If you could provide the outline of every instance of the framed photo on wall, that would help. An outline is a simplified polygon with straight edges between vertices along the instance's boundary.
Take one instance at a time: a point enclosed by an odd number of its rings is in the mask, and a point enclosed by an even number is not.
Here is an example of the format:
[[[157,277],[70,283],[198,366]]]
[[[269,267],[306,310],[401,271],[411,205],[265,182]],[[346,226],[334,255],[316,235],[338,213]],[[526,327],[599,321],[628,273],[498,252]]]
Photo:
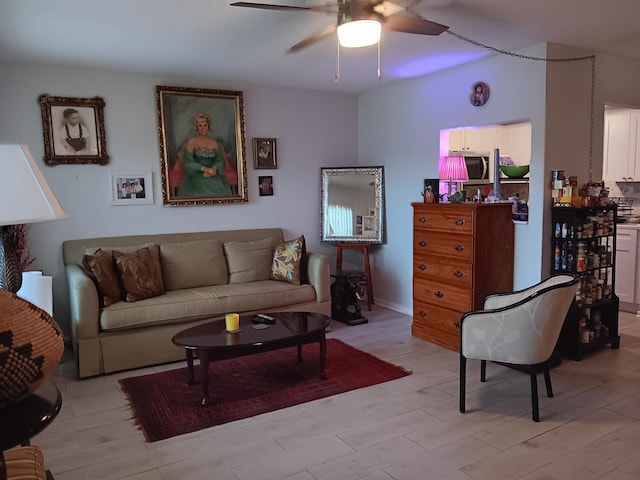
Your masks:
[[[276,138],[254,138],[253,141],[254,163],[254,169],[277,169],[276,150]]]
[[[372,216],[366,215],[368,216],[363,216],[362,233],[365,236],[370,236],[375,234],[376,226],[376,220],[374,216]]]
[[[100,97],[87,98],[55,97],[43,94],[37,97],[41,108],[45,156],[44,160],[47,165],[52,166],[60,164],[94,164],[105,165],[110,160],[106,150],[106,139],[104,121],[104,111],[105,101]]]
[[[273,196],[273,176],[259,176],[259,196]]]
[[[163,204],[177,206],[205,205],[248,202],[245,151],[245,136],[243,95],[241,91],[236,91],[164,86],[156,86],[157,115],[161,158]]]
[[[152,172],[111,172],[111,181],[112,205],[124,205],[153,204]]]

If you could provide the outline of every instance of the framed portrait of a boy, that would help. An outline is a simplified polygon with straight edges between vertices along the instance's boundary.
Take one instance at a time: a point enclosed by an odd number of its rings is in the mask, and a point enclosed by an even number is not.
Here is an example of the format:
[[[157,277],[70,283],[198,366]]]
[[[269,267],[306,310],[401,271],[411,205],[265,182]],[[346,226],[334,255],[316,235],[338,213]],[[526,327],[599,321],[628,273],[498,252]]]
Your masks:
[[[37,97],[41,108],[45,156],[44,160],[47,165],[52,166],[60,164],[93,164],[106,165],[109,160],[106,147],[106,139],[104,121],[104,111],[105,101],[100,97],[85,98],[63,97],[55,97],[43,94]]]
[[[245,151],[245,133],[243,95],[241,91],[218,90],[199,88],[156,86],[157,115],[161,158],[163,205],[188,206],[247,202],[247,181]]]

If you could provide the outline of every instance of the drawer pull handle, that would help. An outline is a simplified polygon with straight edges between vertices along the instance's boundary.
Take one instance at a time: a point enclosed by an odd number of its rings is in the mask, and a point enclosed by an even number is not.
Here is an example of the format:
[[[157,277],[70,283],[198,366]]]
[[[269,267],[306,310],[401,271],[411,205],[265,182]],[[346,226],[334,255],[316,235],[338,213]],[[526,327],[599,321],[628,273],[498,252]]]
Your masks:
[[[461,219],[457,219],[455,222],[456,225],[459,226],[463,226],[466,222],[465,220]]]
[[[458,329],[461,329],[461,325],[460,321],[456,321],[458,322],[454,322],[454,326]]]
[[[418,314],[421,318],[425,318],[427,316],[426,312],[425,312],[421,310],[418,313]]]
[[[424,248],[426,245],[426,241],[422,240],[419,240],[418,243],[419,246]]]
[[[418,269],[422,271],[426,270],[427,266],[426,268],[426,265],[422,264],[420,264],[418,268],[420,268]]]
[[[463,272],[462,272],[458,270],[457,270],[453,272],[453,274],[456,278],[460,278],[464,276]]]
[[[427,217],[418,217],[418,222],[423,224],[427,222]]]
[[[434,294],[436,297],[440,299],[440,298],[444,297],[444,293],[438,290],[434,292]]]
[[[456,251],[460,253],[460,252],[464,251],[464,246],[462,245],[456,245],[455,248]]]

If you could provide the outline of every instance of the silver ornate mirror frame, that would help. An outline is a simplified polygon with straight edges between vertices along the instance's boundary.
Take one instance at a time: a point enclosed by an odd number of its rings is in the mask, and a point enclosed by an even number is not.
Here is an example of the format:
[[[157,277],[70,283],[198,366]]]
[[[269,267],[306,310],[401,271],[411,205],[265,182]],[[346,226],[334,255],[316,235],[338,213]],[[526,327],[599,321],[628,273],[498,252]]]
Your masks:
[[[327,242],[363,243],[378,244],[383,243],[384,207],[384,182],[382,165],[369,167],[347,167],[321,168],[321,240]]]

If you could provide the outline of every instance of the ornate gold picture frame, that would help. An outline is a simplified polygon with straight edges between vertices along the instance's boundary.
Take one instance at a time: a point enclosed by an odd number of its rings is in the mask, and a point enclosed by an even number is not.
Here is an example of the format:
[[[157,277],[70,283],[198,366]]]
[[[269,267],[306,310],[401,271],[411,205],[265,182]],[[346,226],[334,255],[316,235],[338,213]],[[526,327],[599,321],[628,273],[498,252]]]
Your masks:
[[[104,100],[100,97],[87,98],[57,97],[41,94],[38,99],[41,108],[44,144],[44,162],[51,167],[60,164],[94,164],[105,165],[110,161],[107,153],[104,120]]]
[[[157,113],[161,160],[163,200],[164,205],[184,206],[247,202],[247,184],[243,95],[241,91],[236,91],[164,86],[156,86]]]

